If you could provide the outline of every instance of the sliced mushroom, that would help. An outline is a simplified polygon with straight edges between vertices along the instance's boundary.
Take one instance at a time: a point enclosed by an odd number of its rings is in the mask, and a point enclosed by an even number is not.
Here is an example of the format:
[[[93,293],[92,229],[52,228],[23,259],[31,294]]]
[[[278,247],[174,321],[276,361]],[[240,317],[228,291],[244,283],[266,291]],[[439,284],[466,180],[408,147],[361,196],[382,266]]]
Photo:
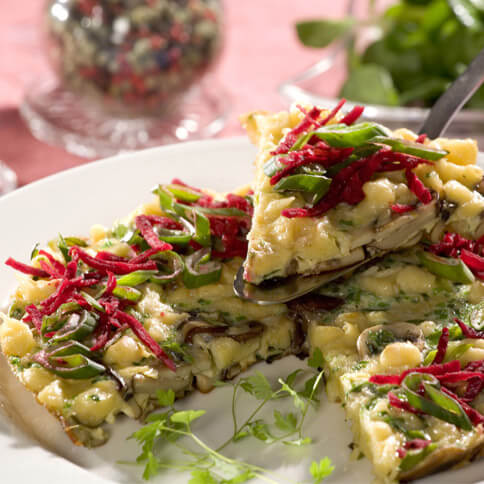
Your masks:
[[[313,293],[311,293],[291,301],[288,304],[289,309],[296,312],[301,310],[312,311],[330,311],[339,307],[344,304],[344,300],[340,298],[336,297]]]
[[[226,336],[231,338],[239,342],[244,342],[261,334],[264,330],[264,325],[256,321],[249,321],[243,324],[230,326],[225,325],[221,326],[214,325],[203,321],[194,320],[186,323],[182,329],[183,336],[186,343],[192,343],[193,339],[196,334],[204,334]]]
[[[257,321],[250,321],[242,325],[230,326],[225,335],[232,338],[240,343],[245,342],[263,333],[265,326]]]
[[[425,342],[425,338],[421,329],[417,326],[413,324],[405,322],[398,322],[390,324],[373,326],[363,331],[358,338],[357,343],[358,352],[362,358],[365,358],[379,353],[387,345],[394,342],[401,341],[411,342],[420,349],[423,349]]]
[[[193,343],[193,337],[197,334],[224,334],[228,327],[224,325],[216,325],[199,320],[190,320],[185,323],[182,328],[183,341],[186,343]]]

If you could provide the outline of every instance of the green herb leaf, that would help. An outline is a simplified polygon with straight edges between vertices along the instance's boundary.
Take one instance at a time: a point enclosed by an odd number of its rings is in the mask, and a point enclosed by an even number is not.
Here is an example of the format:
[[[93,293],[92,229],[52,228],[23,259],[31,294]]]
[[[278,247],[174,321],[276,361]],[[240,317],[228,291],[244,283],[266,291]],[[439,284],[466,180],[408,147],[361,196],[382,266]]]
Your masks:
[[[309,357],[307,362],[308,366],[317,370],[319,370],[323,368],[325,361],[324,363],[324,358],[320,349],[316,347],[313,352],[311,356]]]
[[[310,472],[313,478],[314,484],[318,484],[326,478],[331,475],[334,470],[334,466],[332,465],[331,461],[327,456],[318,462],[317,461],[313,461],[310,466]]]
[[[143,479],[148,480],[158,474],[159,470],[159,462],[158,460],[150,450],[147,454],[147,460],[143,474]]]
[[[308,445],[312,443],[312,439],[308,437],[304,437],[306,438],[301,438],[293,440],[287,440],[283,441],[283,444],[290,446],[300,447]]]
[[[193,421],[203,416],[207,412],[204,410],[189,410],[183,411],[176,412],[171,415],[170,420],[175,423],[180,423],[188,425]]]
[[[297,427],[298,417],[293,413],[289,413],[285,415],[281,414],[278,410],[274,410],[274,418],[276,427],[285,432],[295,432]]]
[[[219,484],[219,481],[214,478],[211,473],[208,469],[196,469],[191,472],[191,477],[187,484]]]
[[[242,379],[240,386],[248,393],[252,395],[259,400],[267,400],[271,399],[273,395],[273,391],[271,386],[269,382],[265,376],[261,372],[257,371],[255,374],[249,377]]]
[[[156,396],[161,407],[169,407],[173,405],[175,401],[175,394],[173,390],[172,389],[166,390],[162,390],[160,389],[156,391]]]
[[[296,24],[296,29],[299,40],[306,46],[316,48],[322,48],[327,46],[334,41],[341,38],[350,31],[354,24],[354,20],[350,18],[340,20],[331,20],[325,19],[306,21],[300,22]]]

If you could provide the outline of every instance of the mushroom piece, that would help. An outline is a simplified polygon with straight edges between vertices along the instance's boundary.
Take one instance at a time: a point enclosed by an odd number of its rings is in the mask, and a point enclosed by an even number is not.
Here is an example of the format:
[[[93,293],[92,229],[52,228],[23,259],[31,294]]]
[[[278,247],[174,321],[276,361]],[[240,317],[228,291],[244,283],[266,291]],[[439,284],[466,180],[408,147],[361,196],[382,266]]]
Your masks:
[[[358,338],[357,343],[358,354],[363,358],[373,356],[380,353],[384,347],[393,342],[402,341],[411,342],[421,350],[424,346],[425,342],[425,338],[421,329],[414,324],[402,322],[381,325],[376,325],[368,328],[363,331]]]
[[[196,334],[205,334],[229,337],[239,342],[244,342],[261,334],[264,330],[264,325],[256,321],[249,321],[242,324],[230,326],[226,325],[220,326],[197,320],[193,320],[186,322],[182,329],[184,340],[187,343],[192,343],[193,339]]]

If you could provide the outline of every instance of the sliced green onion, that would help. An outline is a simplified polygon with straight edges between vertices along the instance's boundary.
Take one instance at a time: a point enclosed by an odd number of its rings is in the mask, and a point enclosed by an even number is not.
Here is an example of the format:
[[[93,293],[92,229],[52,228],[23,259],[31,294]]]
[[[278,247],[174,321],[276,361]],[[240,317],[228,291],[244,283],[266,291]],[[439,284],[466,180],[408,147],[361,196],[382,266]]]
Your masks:
[[[70,340],[82,340],[93,332],[97,324],[97,318],[91,313],[86,310],[84,310],[79,313],[75,312],[68,315],[63,321],[62,327],[57,332],[50,340],[51,343],[55,343]]]
[[[222,269],[221,263],[214,261],[210,261],[210,251],[207,247],[196,252],[185,258],[185,269],[183,273],[183,281],[185,286],[190,289],[196,288],[219,281],[221,275]]]
[[[461,343],[463,344],[459,344],[452,348],[449,348],[446,353],[444,360],[444,363],[447,362],[459,359],[466,351],[472,347],[472,344],[466,343]]]
[[[106,368],[102,365],[81,354],[75,354],[71,355],[67,355],[60,357],[53,356],[48,358],[49,363],[51,365],[49,369],[55,374],[68,379],[88,379],[99,375],[105,372]]]
[[[117,285],[124,286],[134,287],[139,285],[149,280],[153,276],[157,274],[157,271],[151,270],[139,270],[141,271],[136,271],[122,276],[117,279]]]
[[[95,309],[101,312],[105,312],[105,310],[103,306],[93,297],[91,295],[84,291],[80,291],[80,293],[86,301],[91,306]]]
[[[88,347],[82,344],[77,341],[69,341],[67,342],[55,347],[56,348],[49,349],[48,356],[51,357],[58,357],[76,354],[80,354],[88,357],[92,355],[92,353]]]
[[[248,217],[249,215],[245,212],[241,210],[232,207],[226,208],[214,208],[202,207],[196,206],[195,210],[205,215],[221,216],[226,217]]]
[[[81,306],[76,302],[70,302],[61,305],[56,311],[56,312],[48,316],[44,316],[42,320],[42,324],[41,331],[42,335],[60,329],[64,325],[66,321],[66,317],[70,314],[81,309]]]
[[[264,172],[266,176],[271,177],[284,168],[284,166],[280,161],[280,155],[276,155],[271,158],[264,164],[263,169]]]
[[[173,230],[162,228],[157,228],[156,231],[160,240],[164,241],[171,244],[183,245],[187,245],[190,241],[192,239],[192,235],[183,231],[177,230]]]
[[[421,262],[428,270],[434,274],[458,283],[467,284],[474,282],[475,278],[473,274],[467,266],[462,260],[454,258],[447,258],[439,256],[429,252],[421,251],[418,255]]]
[[[402,139],[398,139],[384,136],[377,136],[370,141],[379,144],[383,144],[391,147],[393,151],[411,155],[431,161],[436,161],[447,155],[449,151],[428,147],[420,143],[417,143]]]
[[[208,218],[201,213],[197,211],[195,214],[195,233],[192,239],[199,244],[204,247],[209,247],[211,244],[211,237],[210,222]]]
[[[281,192],[291,191],[302,192],[309,203],[313,205],[317,203],[328,191],[331,183],[331,179],[324,176],[305,174],[297,174],[282,178],[274,187],[274,190]]]
[[[162,185],[158,185],[152,192],[159,196],[160,206],[163,211],[173,211],[174,209],[175,200],[172,194],[167,191]]]
[[[128,300],[134,302],[140,301],[142,297],[142,293],[138,290],[134,288],[126,286],[118,285],[113,289],[113,295],[119,298]]]
[[[431,453],[437,448],[437,444],[431,443],[425,448],[414,451],[407,451],[407,453],[400,463],[399,467],[401,471],[407,471],[414,468],[416,466],[421,462]]]
[[[465,430],[472,430],[473,426],[469,418],[457,401],[440,391],[440,383],[433,375],[414,372],[407,375],[402,382],[402,387],[409,404],[427,414],[455,425]],[[421,384],[425,390],[425,397],[417,393]]]
[[[378,136],[388,136],[390,133],[388,129],[379,124],[371,122],[364,122],[357,124],[348,126],[344,124],[336,124],[323,126],[314,131],[307,134],[299,140],[300,146],[304,146],[312,136],[315,136],[329,145],[338,148],[359,147],[368,143],[374,138]]]
[[[193,190],[185,186],[174,184],[164,185],[165,189],[172,193],[176,199],[181,201],[190,203],[195,202],[200,199],[202,195],[200,193]]]
[[[165,284],[173,281],[184,271],[184,263],[182,257],[177,253],[173,251],[165,251],[157,254],[151,258],[161,265],[163,264],[159,271],[150,277],[149,282],[160,284]]]
[[[67,245],[68,246],[70,247],[74,246],[83,247],[87,247],[88,245],[86,241],[77,237],[71,237],[73,236],[69,237],[64,237],[64,240]]]

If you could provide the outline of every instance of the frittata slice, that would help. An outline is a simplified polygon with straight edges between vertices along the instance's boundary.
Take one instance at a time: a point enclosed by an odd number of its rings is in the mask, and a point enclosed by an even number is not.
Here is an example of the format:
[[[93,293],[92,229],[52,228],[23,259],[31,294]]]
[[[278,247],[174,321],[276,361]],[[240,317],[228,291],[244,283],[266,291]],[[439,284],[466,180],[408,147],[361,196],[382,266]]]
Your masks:
[[[290,305],[295,318],[307,327],[309,348],[320,348],[324,357],[326,373],[326,388],[329,398],[342,404],[351,423],[354,436],[354,457],[365,456],[372,462],[375,475],[382,482],[407,481],[478,458],[484,445],[484,332],[472,329],[483,324],[482,313],[484,302],[484,283],[479,280],[458,283],[430,271],[422,262],[422,247],[399,254],[390,255],[368,269],[360,271],[343,282],[334,283],[315,294],[293,301]]]
[[[345,116],[311,106],[295,106],[288,112],[271,113],[257,112],[245,116],[242,121],[251,139],[258,147],[254,188],[254,216],[249,238],[248,254],[244,264],[244,280],[257,286],[265,281],[293,275],[310,275],[349,266],[374,254],[417,243],[422,233],[429,233],[448,218],[462,234],[474,234],[484,212],[484,197],[475,189],[482,180],[483,172],[476,164],[478,150],[475,140],[427,139],[404,129],[393,132],[378,124],[356,121],[362,111],[357,108]]]
[[[22,272],[7,315],[1,313],[0,346],[14,373],[37,400],[59,419],[65,430],[75,443],[91,447],[103,444],[109,437],[109,425],[120,412],[132,418],[142,418],[156,406],[156,391],[172,389],[179,398],[196,388],[203,392],[209,392],[217,381],[230,379],[258,361],[275,359],[299,351],[301,339],[295,323],[286,316],[287,308],[283,304],[265,308],[240,300],[233,293],[232,280],[246,250],[245,235],[250,225],[251,204],[244,196],[233,194],[215,198],[211,195],[182,185],[178,183],[156,187],[156,201],[141,207],[109,230],[99,226],[93,226],[89,238],[61,237],[50,242],[44,250],[35,249],[29,266],[10,259],[7,263]]]

